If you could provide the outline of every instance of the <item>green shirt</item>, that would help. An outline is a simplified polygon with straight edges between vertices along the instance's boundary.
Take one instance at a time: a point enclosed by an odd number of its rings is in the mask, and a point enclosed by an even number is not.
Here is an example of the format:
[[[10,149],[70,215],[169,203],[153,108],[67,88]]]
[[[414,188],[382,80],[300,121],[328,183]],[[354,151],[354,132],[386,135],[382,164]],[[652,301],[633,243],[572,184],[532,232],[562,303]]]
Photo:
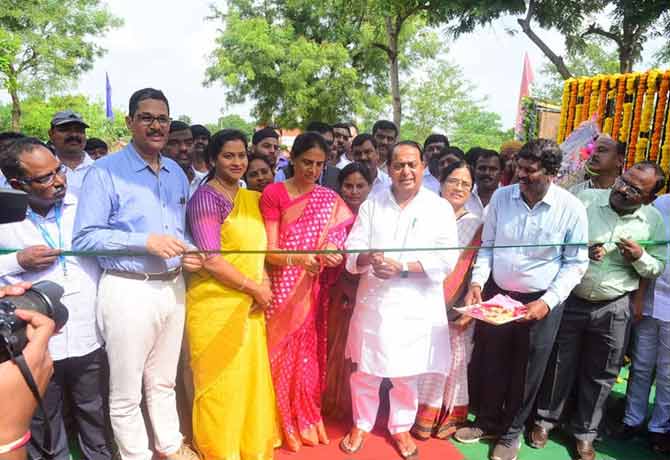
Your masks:
[[[609,204],[610,190],[589,189],[580,192],[576,195],[586,206],[589,225],[589,244],[604,243],[606,254],[602,261],[590,260],[586,273],[573,292],[576,296],[589,301],[604,301],[614,299],[637,289],[640,277],[655,278],[661,275],[665,266],[665,246],[651,246],[644,248],[642,256],[634,262],[627,262],[619,252],[616,244],[622,237],[637,241],[646,240],[665,240],[664,222],[658,210],[649,205],[643,205],[633,213],[621,216],[612,209]]]

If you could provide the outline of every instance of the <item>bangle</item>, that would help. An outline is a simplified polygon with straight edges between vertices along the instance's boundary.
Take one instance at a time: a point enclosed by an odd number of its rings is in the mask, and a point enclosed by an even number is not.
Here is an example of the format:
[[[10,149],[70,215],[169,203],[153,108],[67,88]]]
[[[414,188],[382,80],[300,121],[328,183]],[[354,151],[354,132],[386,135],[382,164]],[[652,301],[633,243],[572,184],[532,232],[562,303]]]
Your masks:
[[[0,445],[0,454],[5,454],[21,448],[27,444],[31,437],[31,432],[27,431],[22,437],[14,441],[7,444]]]
[[[287,265],[292,265],[292,259],[291,254],[288,254],[287,257]]]
[[[245,292],[244,289],[246,287],[248,280],[249,279],[245,277],[243,280],[243,281],[238,289],[239,291],[244,292]]]

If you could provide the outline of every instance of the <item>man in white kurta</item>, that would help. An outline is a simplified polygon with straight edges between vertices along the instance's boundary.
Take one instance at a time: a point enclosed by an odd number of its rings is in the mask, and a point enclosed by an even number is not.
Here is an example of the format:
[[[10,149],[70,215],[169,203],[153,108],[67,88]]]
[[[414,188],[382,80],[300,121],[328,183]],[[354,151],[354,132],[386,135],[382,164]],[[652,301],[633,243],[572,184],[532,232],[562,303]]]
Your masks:
[[[389,429],[403,458],[416,457],[416,447],[409,435],[418,407],[418,378],[420,374],[434,373],[446,376],[450,361],[448,325],[442,287],[443,280],[456,263],[458,251],[407,251],[396,252],[367,252],[349,255],[346,264],[347,271],[361,276],[347,343],[347,354],[358,366],[351,378],[352,401],[355,427],[340,445],[345,452],[352,453],[359,449],[365,436],[374,426],[379,404],[379,387],[383,378],[389,378],[394,385],[389,394],[390,402]],[[454,247],[458,245],[455,217],[452,208],[447,201],[422,187],[424,169],[420,147],[413,142],[396,144],[392,152],[389,170],[392,181],[391,187],[370,197],[361,207],[346,244],[346,249]]]

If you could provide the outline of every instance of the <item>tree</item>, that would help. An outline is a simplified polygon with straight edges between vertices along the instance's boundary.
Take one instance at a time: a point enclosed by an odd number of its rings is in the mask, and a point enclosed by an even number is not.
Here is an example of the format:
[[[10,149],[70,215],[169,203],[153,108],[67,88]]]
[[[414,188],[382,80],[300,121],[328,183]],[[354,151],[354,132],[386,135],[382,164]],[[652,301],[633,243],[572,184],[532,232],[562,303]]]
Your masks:
[[[113,122],[106,118],[104,105],[102,101],[90,101],[85,95],[69,95],[65,96],[53,96],[45,100],[40,97],[34,96],[26,98],[22,103],[24,110],[22,132],[27,135],[47,140],[51,119],[56,112],[67,109],[71,109],[80,114],[88,125],[87,136],[101,138],[110,144],[116,141],[129,139],[130,135],[125,124],[124,112],[120,109],[114,110],[115,114]],[[12,108],[11,104],[0,105],[0,131],[6,131],[11,129]]]
[[[250,139],[254,132],[255,125],[236,114],[220,116],[216,124],[208,124],[207,127],[212,133],[216,132],[222,129],[236,129],[241,131]]]
[[[276,2],[266,2],[267,9],[255,8],[251,14],[246,9],[247,2],[230,1],[227,15],[217,11],[213,17],[224,22],[225,27],[217,40],[218,47],[212,54],[212,63],[206,71],[206,83],[222,82],[229,90],[227,97],[228,103],[240,103],[250,97],[255,101],[253,114],[260,124],[276,124],[287,127],[303,126],[312,119],[333,122],[354,112],[361,100],[361,94],[365,85],[357,71],[352,65],[348,49],[340,42],[316,41],[299,33],[302,25],[281,16],[270,13],[270,9]]]
[[[177,120],[185,123],[189,125],[191,125],[192,124],[191,117],[187,115],[183,114],[178,116]]]
[[[574,47],[567,52],[565,65],[573,76],[589,76],[601,74],[613,74],[619,71],[618,53],[606,40],[598,37],[588,37],[583,46]],[[545,63],[540,71],[544,84],[537,87],[534,91],[534,96],[538,99],[555,104],[560,106],[564,81],[563,77],[551,63]]]
[[[104,53],[104,49],[96,43],[98,37],[122,23],[120,19],[114,17],[99,0],[62,0],[58,1],[46,0],[0,0],[0,84],[9,92],[12,103],[12,129],[18,131],[21,123],[21,96],[27,93],[45,94],[49,90],[63,88],[66,83],[74,81],[83,72],[90,69],[94,60]]]
[[[428,135],[437,130],[447,132],[451,143],[465,150],[475,146],[498,149],[504,141],[512,138],[512,134],[503,131],[500,117],[496,114],[485,110],[485,100],[479,100],[473,96],[474,86],[465,80],[459,67],[450,62],[444,56],[444,50],[436,61],[426,60],[420,66],[414,78],[408,79],[403,88],[406,104],[405,121],[401,130],[401,138],[423,141]]]
[[[620,73],[627,73],[632,71],[634,63],[640,61],[643,48],[646,41],[653,36],[665,35],[670,40],[670,31],[662,28],[663,24],[670,24],[670,3],[666,0],[616,0],[609,2],[612,9],[609,26],[601,24],[601,21],[593,21],[582,34],[582,37],[589,35],[595,35],[603,37],[615,43],[618,49]]]
[[[261,123],[273,122],[288,127],[300,125],[311,118],[332,122],[373,107],[380,110],[390,91],[394,121],[400,126],[402,119],[401,71],[411,43],[426,24],[436,25],[454,17],[456,13],[487,3],[482,0],[365,0],[354,2],[343,0],[263,0],[228,0],[226,12],[214,9],[214,19],[223,21],[224,27],[212,57],[212,65],[207,69],[206,83],[219,81],[229,88],[228,102],[239,102],[251,96],[256,100],[254,113]],[[500,1],[504,5],[513,0]]]
[[[478,25],[485,24],[499,17],[504,13],[519,14],[521,5],[526,14],[516,20],[521,29],[535,45],[539,47],[564,79],[572,77],[572,73],[562,57],[552,50],[532,26],[534,21],[545,29],[556,28],[565,38],[566,47],[569,51],[575,46],[584,46],[584,39],[590,35],[598,35],[613,42],[617,48],[620,73],[631,72],[634,63],[640,61],[642,48],[649,38],[662,35],[670,38],[670,3],[665,0],[563,0],[559,1],[551,0],[506,1],[490,0],[482,2],[479,9],[459,12],[460,20],[452,24],[451,30],[457,34],[471,31]]]

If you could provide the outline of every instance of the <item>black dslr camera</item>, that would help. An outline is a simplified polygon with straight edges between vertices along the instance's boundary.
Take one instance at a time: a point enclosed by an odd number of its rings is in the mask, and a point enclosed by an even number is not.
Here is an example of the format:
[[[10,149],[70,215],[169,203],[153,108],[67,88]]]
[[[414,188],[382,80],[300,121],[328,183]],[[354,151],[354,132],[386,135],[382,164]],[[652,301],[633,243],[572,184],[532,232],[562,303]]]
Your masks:
[[[52,319],[55,323],[55,331],[63,327],[68,318],[68,310],[61,304],[60,299],[64,292],[61,286],[50,281],[41,281],[36,283],[21,296],[6,296],[0,299],[0,363],[20,354],[28,342],[26,335],[26,322],[15,315],[15,310],[20,309],[36,311]]]
[[[61,304],[60,300],[64,292],[62,287],[50,281],[42,281],[34,284],[32,288],[20,296],[7,296],[0,299],[0,363],[20,354],[27,343],[26,330],[26,323],[14,314],[16,309],[34,310],[45,315],[55,321],[57,331],[65,324],[68,318],[68,310]],[[28,195],[20,191],[9,189],[1,189],[0,194],[0,224],[22,221],[25,217],[28,203]]]

